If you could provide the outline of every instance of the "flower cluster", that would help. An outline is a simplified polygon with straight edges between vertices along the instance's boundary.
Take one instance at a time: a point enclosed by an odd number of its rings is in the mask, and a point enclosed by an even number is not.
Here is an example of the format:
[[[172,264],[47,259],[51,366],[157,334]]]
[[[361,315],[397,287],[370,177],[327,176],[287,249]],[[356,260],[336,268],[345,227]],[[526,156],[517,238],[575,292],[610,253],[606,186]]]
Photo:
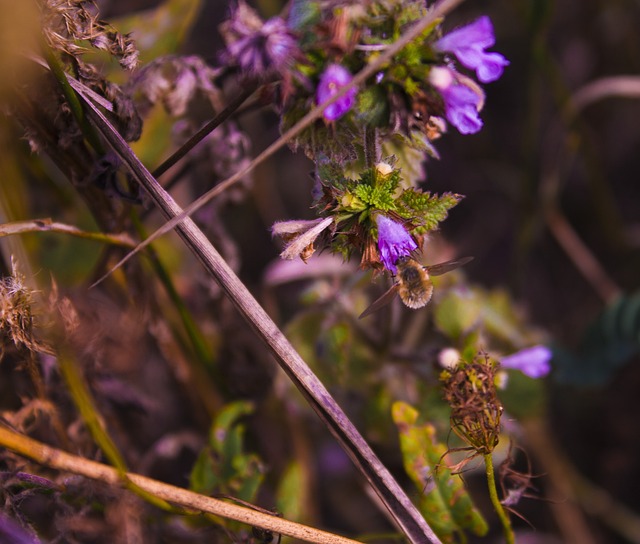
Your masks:
[[[421,248],[423,236],[434,229],[460,199],[459,195],[433,195],[416,189],[419,181],[407,168],[408,164],[395,165],[392,158],[381,161],[383,148],[399,133],[407,147],[416,150],[412,163],[420,162],[426,153],[438,155],[430,142],[444,133],[446,120],[464,134],[477,133],[482,127],[480,113],[485,101],[484,91],[475,80],[459,71],[454,64],[474,72],[480,84],[499,79],[508,62],[501,54],[488,50],[495,44],[494,29],[488,17],[481,17],[472,23],[444,34],[437,25],[427,29],[417,42],[404,48],[372,78],[357,87],[353,85],[353,74],[360,71],[401,37],[409,24],[417,22],[427,14],[423,2],[408,0],[404,2],[373,2],[357,9],[327,4],[312,11],[293,9],[287,26],[280,20],[258,25],[252,12],[241,2],[227,29],[227,53],[246,71],[261,72],[272,66],[277,70],[293,69],[303,75],[282,103],[282,131],[292,126],[314,106],[322,106],[323,117],[294,138],[290,144],[295,148],[302,148],[318,167],[315,205],[323,218],[332,217],[332,236],[322,236],[334,251],[347,258],[360,251],[363,268],[385,269],[395,274],[397,260]],[[283,255],[310,257],[318,225],[309,225],[310,232],[289,233],[287,224],[279,224],[274,233],[301,239],[292,244],[290,237]],[[298,35],[299,52],[294,55],[293,31]],[[359,172],[357,179],[345,177],[345,171]],[[280,53],[297,66],[286,64]],[[364,166],[358,157],[367,157]]]
[[[495,41],[493,27],[489,18],[484,16],[470,24],[451,32],[433,44],[436,50],[454,55],[463,66],[476,72],[477,78],[483,83],[488,83],[498,79],[509,62],[499,53],[485,51],[487,47],[494,45]],[[458,73],[450,67],[435,67],[431,73],[431,82],[440,92],[444,100],[447,119],[463,134],[475,133],[481,129],[482,123],[478,115],[483,103],[484,97],[481,89],[471,81]]]

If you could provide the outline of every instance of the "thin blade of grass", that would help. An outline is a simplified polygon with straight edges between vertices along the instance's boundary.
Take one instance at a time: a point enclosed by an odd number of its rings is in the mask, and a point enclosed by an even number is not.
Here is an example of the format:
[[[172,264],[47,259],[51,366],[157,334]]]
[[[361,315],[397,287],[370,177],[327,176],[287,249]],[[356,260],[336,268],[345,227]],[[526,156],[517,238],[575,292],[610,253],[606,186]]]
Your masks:
[[[36,232],[52,232],[70,235],[109,244],[131,248],[136,246],[136,242],[126,233],[110,234],[99,232],[91,232],[80,229],[75,226],[53,221],[49,218],[38,219],[12,222],[0,224],[0,237]]]

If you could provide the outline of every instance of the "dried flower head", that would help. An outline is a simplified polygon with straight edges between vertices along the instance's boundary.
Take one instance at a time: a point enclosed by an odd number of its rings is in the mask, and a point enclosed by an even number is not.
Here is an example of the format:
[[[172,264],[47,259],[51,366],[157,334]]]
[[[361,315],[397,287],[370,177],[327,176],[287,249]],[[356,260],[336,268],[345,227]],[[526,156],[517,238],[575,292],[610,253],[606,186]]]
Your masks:
[[[316,239],[321,233],[332,225],[335,220],[331,217],[314,220],[300,220],[277,222],[272,227],[272,234],[275,236],[280,236],[287,244],[284,250],[281,252],[280,257],[284,259],[293,259],[299,256],[302,260],[306,263],[315,251],[314,243]]]
[[[444,388],[444,396],[451,409],[451,429],[477,453],[482,455],[491,453],[498,443],[500,430],[500,420],[503,409],[502,405],[497,395],[495,383],[496,365],[488,356],[480,354],[472,363],[462,362],[451,370],[446,370],[441,373],[441,378]]]
[[[19,350],[42,351],[44,348],[36,338],[34,332],[34,320],[32,311],[33,299],[33,293],[24,283],[24,278],[18,271],[14,262],[12,275],[0,279],[0,360],[8,346],[13,346]]]
[[[80,57],[86,50],[85,45],[79,45],[80,42],[87,42],[97,49],[104,50],[118,59],[122,67],[128,70],[132,70],[137,66],[139,53],[133,41],[130,36],[121,34],[107,24],[99,20],[96,13],[92,11],[94,3],[90,1],[80,0],[46,0],[40,3],[43,33],[47,44],[53,49],[67,54],[73,57]]]

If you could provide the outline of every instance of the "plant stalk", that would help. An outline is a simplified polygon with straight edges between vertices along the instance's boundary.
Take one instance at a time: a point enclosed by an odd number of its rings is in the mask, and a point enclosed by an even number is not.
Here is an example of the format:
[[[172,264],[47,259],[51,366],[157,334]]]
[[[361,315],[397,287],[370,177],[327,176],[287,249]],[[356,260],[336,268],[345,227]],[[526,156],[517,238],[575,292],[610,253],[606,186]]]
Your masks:
[[[491,453],[488,453],[483,455],[484,459],[487,479],[488,488],[491,501],[496,512],[502,524],[506,544],[515,544],[515,537],[510,519],[499,499],[496,486],[493,461]]]

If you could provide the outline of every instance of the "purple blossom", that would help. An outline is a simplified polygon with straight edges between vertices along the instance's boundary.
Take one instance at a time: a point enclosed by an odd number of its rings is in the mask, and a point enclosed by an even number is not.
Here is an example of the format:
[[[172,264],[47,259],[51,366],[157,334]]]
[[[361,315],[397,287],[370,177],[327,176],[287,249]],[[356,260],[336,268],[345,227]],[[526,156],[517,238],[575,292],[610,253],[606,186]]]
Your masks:
[[[351,82],[352,76],[348,70],[342,66],[337,64],[333,64],[328,66],[321,76],[317,90],[316,99],[317,103],[320,104],[332,97],[342,88]],[[326,120],[331,121],[337,120],[350,110],[354,103],[357,90],[354,86],[346,94],[330,105],[325,108],[323,114]]]
[[[502,368],[507,368],[519,370],[526,375],[533,379],[541,378],[547,375],[551,371],[550,361],[552,357],[552,351],[548,348],[541,345],[524,349],[502,359],[501,364]]]
[[[259,17],[255,11],[243,2],[239,2],[238,6],[230,19],[222,25],[221,30],[227,44],[226,57],[236,63],[244,72],[261,77],[266,77],[275,71],[286,77],[299,53],[298,47],[296,38],[282,18],[274,17],[264,22]]]
[[[380,259],[384,266],[394,274],[397,272],[395,264],[400,257],[408,256],[413,251],[417,248],[417,244],[411,236],[402,225],[381,214],[377,214],[376,219],[378,230],[378,244]]]
[[[485,84],[496,80],[502,75],[504,67],[510,63],[502,54],[492,52],[486,52],[485,49],[494,45],[495,41],[493,26],[488,16],[482,16],[474,22],[453,31],[446,35],[435,43],[435,48],[442,51],[453,53],[464,66],[475,71],[479,80]]]
[[[433,67],[430,74],[430,81],[440,93],[445,103],[446,116],[450,123],[456,127],[462,135],[476,133],[482,128],[483,124],[478,114],[484,98],[479,88],[475,90],[466,85],[458,83],[454,71],[446,67]]]

